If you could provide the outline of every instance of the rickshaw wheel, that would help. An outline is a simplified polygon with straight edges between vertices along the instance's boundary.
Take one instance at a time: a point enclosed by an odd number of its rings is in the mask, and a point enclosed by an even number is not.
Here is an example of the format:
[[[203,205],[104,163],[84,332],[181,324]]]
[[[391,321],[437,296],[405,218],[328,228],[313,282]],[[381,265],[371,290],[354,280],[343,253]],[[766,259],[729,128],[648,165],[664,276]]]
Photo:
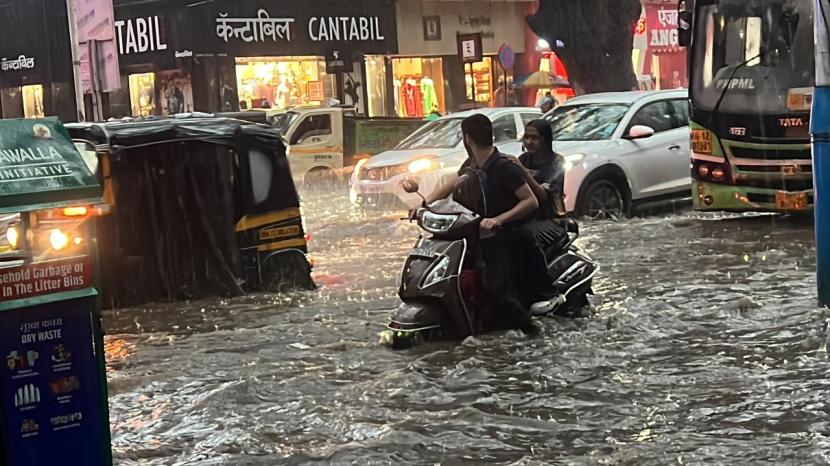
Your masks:
[[[279,292],[294,290],[313,290],[317,288],[311,277],[311,267],[304,254],[298,251],[283,251],[268,258],[262,272],[262,291]]]

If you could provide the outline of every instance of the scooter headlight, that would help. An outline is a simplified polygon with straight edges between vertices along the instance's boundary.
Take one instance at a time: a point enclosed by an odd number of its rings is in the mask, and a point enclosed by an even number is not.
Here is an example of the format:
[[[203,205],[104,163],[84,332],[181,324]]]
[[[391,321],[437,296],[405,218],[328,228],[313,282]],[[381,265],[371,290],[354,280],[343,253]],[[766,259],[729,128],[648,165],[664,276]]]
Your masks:
[[[426,230],[432,233],[442,233],[448,231],[455,223],[459,219],[459,214],[439,214],[427,211],[423,213],[421,220],[421,226]]]
[[[450,263],[449,257],[444,256],[433,268],[427,276],[424,281],[423,288],[429,287],[431,285],[444,279],[448,270]]]

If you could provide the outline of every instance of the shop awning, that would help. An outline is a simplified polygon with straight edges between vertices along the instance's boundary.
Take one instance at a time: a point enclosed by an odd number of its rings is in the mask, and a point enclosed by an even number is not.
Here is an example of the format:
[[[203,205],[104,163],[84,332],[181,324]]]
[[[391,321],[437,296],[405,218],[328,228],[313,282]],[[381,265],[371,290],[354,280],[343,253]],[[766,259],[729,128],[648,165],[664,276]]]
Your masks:
[[[41,119],[20,119],[0,120],[0,213],[18,212],[80,204],[101,202],[101,190],[97,180],[72,142],[62,123],[56,118]]]
[[[516,87],[549,89],[558,88],[567,88],[571,86],[568,80],[560,76],[553,75],[542,71],[538,71],[533,73],[532,73],[520,82],[516,82]]]

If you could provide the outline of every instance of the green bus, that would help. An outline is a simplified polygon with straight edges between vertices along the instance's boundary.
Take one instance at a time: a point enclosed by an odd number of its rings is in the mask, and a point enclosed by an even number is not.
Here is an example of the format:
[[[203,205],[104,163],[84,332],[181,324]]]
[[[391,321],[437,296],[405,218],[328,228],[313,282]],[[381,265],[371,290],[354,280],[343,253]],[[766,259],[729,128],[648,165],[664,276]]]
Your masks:
[[[693,203],[696,210],[745,212],[750,211],[785,212],[810,211],[813,204],[812,168],[809,125],[814,83],[813,0],[697,0],[681,2],[679,14],[679,38],[681,45],[688,46],[690,91]]]

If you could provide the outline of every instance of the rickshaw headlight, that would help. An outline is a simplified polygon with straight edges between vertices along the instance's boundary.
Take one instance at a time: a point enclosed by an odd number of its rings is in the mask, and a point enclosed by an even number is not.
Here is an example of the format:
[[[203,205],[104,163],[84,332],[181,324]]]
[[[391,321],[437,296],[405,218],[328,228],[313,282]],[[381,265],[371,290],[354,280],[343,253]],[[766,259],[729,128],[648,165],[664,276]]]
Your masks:
[[[49,234],[49,240],[52,247],[54,249],[57,251],[64,249],[69,243],[69,239],[68,235],[59,229],[53,229]]]
[[[19,244],[20,234],[17,225],[11,225],[7,230],[6,234],[6,238],[9,243],[13,249],[17,249]]]

